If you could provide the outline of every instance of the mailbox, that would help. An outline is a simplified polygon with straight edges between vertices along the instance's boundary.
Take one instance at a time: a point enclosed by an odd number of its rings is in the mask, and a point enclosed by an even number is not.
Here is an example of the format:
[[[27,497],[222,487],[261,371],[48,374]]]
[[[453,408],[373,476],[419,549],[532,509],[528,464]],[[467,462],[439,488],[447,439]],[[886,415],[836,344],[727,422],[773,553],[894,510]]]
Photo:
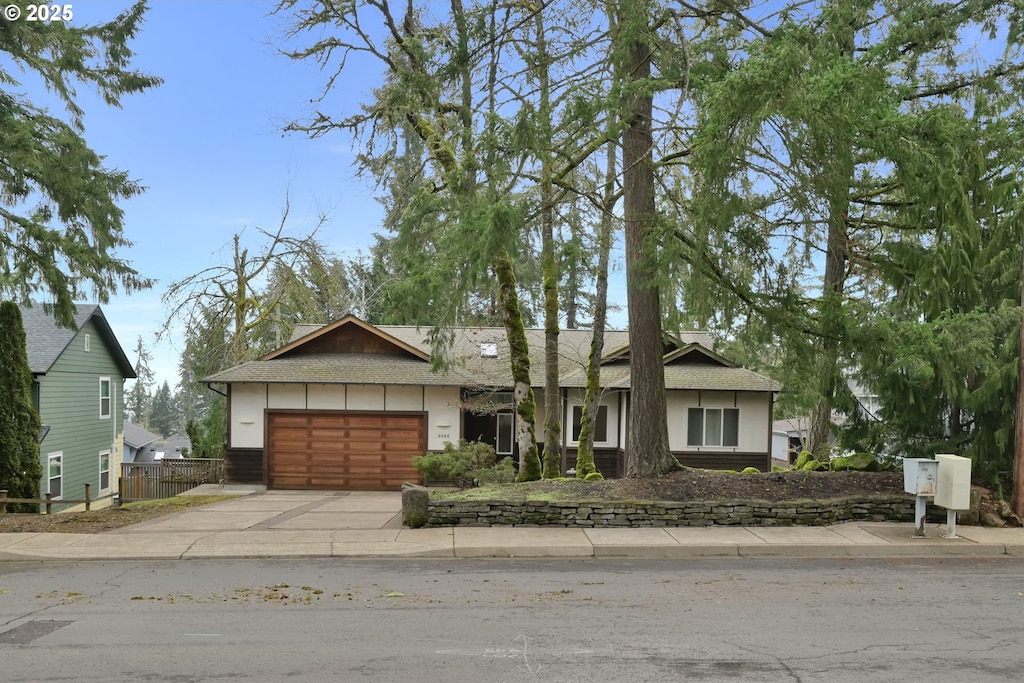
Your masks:
[[[905,491],[916,496],[935,496],[939,475],[939,460],[924,458],[903,458]]]
[[[971,462],[970,458],[947,454],[938,454],[934,457],[938,463],[938,478],[934,503],[950,510],[965,510],[970,508]]]

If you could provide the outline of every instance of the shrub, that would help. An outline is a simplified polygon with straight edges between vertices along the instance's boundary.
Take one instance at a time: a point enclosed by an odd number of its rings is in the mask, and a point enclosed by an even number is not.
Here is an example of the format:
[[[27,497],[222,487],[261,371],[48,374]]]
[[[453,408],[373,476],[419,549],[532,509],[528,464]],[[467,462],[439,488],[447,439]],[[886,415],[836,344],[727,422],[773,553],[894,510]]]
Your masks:
[[[514,467],[510,458],[506,458],[496,465],[494,450],[489,444],[460,440],[457,446],[449,442],[445,443],[443,453],[428,453],[413,459],[413,464],[427,481],[442,481],[451,482],[460,487],[470,487],[476,485],[482,479],[503,477],[508,472],[514,472]]]
[[[515,464],[511,457],[506,457],[491,467],[478,469],[471,471],[470,475],[479,484],[505,484],[513,482],[517,473]]]
[[[793,469],[798,470],[804,469],[807,463],[814,460],[813,454],[807,450],[800,452],[795,462],[794,461]]]

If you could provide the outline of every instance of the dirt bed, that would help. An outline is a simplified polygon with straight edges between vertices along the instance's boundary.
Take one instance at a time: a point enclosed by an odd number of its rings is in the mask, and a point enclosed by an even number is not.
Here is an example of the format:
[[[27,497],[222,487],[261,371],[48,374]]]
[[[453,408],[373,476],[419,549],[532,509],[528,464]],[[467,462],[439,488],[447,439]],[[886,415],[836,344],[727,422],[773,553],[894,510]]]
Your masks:
[[[903,495],[903,474],[898,472],[782,472],[755,474],[732,474],[712,470],[688,469],[656,478],[642,479],[624,479],[589,482],[574,480],[539,481],[511,485],[507,491],[513,495],[549,494],[555,498],[606,500],[727,501],[740,500],[780,501],[785,500],[829,499],[866,495]]]

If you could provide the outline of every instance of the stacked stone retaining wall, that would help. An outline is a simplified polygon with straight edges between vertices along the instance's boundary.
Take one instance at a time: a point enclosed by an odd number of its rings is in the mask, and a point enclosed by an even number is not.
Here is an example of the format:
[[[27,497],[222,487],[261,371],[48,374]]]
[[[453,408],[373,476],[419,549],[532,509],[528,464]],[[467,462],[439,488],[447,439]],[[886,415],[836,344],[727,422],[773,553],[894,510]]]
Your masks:
[[[553,502],[496,500],[456,501],[429,498],[425,489],[404,492],[403,503],[407,513],[418,504],[419,515],[406,515],[407,519],[422,521],[411,526],[529,526],[546,525],[573,527],[651,527],[732,525],[741,526],[817,526],[852,521],[914,521],[914,499],[910,496],[875,496],[853,497],[825,501],[799,500],[777,502],[757,501],[677,502]]]

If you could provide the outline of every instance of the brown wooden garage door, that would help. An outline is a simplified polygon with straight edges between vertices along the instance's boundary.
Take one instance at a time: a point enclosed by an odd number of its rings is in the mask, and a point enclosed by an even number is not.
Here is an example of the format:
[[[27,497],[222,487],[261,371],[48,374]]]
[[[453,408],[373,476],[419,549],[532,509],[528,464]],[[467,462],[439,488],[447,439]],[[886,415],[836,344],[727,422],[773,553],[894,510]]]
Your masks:
[[[294,412],[290,413],[270,413],[268,417],[268,487],[277,489],[397,490],[405,482],[420,483],[420,475],[412,465],[412,458],[425,452],[425,420],[422,415],[321,413]]]

